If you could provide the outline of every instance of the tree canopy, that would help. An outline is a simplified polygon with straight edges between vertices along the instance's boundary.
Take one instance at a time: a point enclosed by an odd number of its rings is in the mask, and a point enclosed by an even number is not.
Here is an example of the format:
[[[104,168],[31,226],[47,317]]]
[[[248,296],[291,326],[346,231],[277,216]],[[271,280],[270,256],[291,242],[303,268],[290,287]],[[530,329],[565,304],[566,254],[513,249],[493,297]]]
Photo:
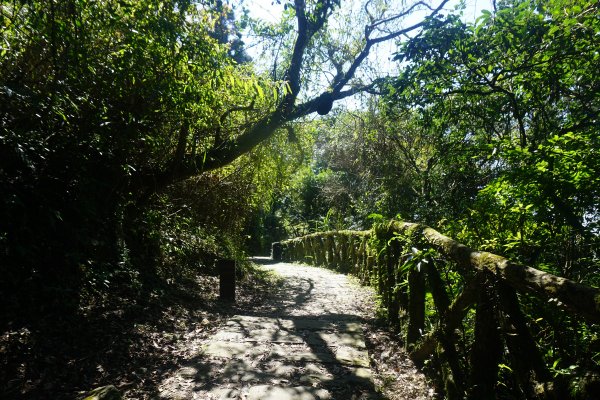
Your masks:
[[[42,289],[48,286],[79,287],[83,281],[97,281],[95,274],[111,276],[125,265],[152,277],[166,247],[164,225],[200,226],[218,236],[227,232],[241,241],[239,226],[262,199],[284,180],[282,175],[263,172],[275,168],[285,172],[301,152],[292,122],[317,111],[326,115],[335,101],[372,88],[376,82],[357,74],[374,46],[423,27],[424,21],[406,27],[399,23],[419,7],[434,15],[446,4],[446,0],[430,5],[419,3],[390,8],[383,2],[367,2],[361,6],[360,30],[337,18],[345,6],[330,0],[295,1],[286,3],[283,21],[272,26],[253,22],[256,35],[280,41],[283,51],[272,60],[277,66],[272,73],[257,70],[245,55],[240,35],[248,21],[236,22],[235,9],[221,1],[172,0],[159,2],[140,0],[70,1],[15,1],[2,5],[2,58],[0,62],[0,84],[2,132],[0,136],[1,241],[7,271],[2,286],[10,293],[25,282]],[[224,182],[247,194],[248,198],[231,200],[231,210],[238,209],[239,217],[224,212],[224,198],[234,194]],[[327,71],[336,73],[332,80],[321,80]],[[231,244],[228,251],[238,252],[241,247]],[[325,82],[319,89],[310,82]],[[344,32],[353,34],[345,41]]]
[[[598,285],[600,210],[600,33],[599,5],[593,0],[499,0],[473,22],[466,21],[459,7],[449,10],[449,0],[401,1],[282,0],[282,17],[275,23],[252,18],[246,10],[249,0],[234,4],[219,0],[12,0],[0,4],[0,292],[5,299],[0,324],[28,324],[39,315],[80,314],[83,307],[122,289],[136,299],[156,292],[157,285],[182,276],[213,272],[215,258],[244,259],[250,252],[266,252],[271,242],[324,229],[368,229],[375,223],[391,217],[428,224],[470,246],[586,284]],[[567,326],[580,343],[596,335],[556,316],[546,317],[553,327]],[[377,49],[385,42],[394,48],[392,55]],[[575,358],[573,347],[560,357]]]

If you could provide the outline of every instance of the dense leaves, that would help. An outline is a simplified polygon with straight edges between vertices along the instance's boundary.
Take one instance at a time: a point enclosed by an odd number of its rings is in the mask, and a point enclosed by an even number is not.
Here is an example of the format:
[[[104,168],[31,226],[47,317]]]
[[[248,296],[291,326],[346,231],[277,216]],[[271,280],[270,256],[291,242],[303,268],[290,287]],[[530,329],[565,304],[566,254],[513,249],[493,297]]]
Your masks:
[[[431,118],[445,121],[448,135],[463,135],[467,141],[481,145],[477,160],[488,168],[493,179],[479,192],[477,203],[472,206],[470,229],[476,231],[480,240],[487,240],[490,248],[520,257],[529,262],[541,262],[540,256],[546,247],[562,248],[567,253],[553,254],[543,262],[555,262],[552,270],[573,277],[581,277],[581,271],[567,271],[563,265],[576,262],[580,269],[590,268],[588,257],[596,258],[598,211],[598,121],[600,109],[598,80],[595,75],[599,67],[598,10],[595,2],[519,1],[499,3],[497,13],[485,12],[474,25],[466,25],[454,16],[430,20],[428,29],[405,46],[397,57],[409,63],[405,73],[393,85],[389,94],[403,105],[417,108],[426,120]],[[578,256],[571,253],[573,245],[577,247]]]
[[[107,293],[129,292],[132,297],[150,294],[154,286],[176,276],[193,276],[197,271],[210,272],[216,257],[244,258],[244,247],[265,253],[272,241],[313,231],[345,228],[364,229],[387,216],[430,224],[468,244],[576,280],[597,285],[599,264],[600,112],[600,24],[598,3],[588,0],[501,0],[474,23],[466,23],[460,15],[439,13],[447,1],[435,4],[373,1],[358,5],[326,0],[285,2],[280,22],[255,21],[222,1],[79,0],[13,1],[0,5],[0,291],[4,300],[0,323],[18,326],[41,315],[73,313]],[[596,330],[549,312],[532,329],[549,351],[546,357],[561,374],[598,340]],[[410,34],[414,36],[399,44],[395,56],[400,73],[384,79],[378,60],[369,59],[377,45]],[[351,110],[339,110],[335,102],[361,92],[378,94]],[[263,51],[252,63],[241,40],[248,28]],[[407,26],[404,19],[419,8],[429,15],[424,21]],[[555,346],[562,338],[547,333],[562,327],[575,344]],[[326,115],[309,121],[302,118],[317,112]],[[546,312],[543,304],[529,304]]]
[[[291,211],[281,208],[282,216],[291,222],[291,233],[332,229],[369,229],[373,220],[395,217],[429,224],[473,247],[505,256],[515,261],[597,287],[599,263],[599,219],[600,135],[600,88],[597,73],[600,68],[599,5],[590,1],[497,1],[495,11],[485,11],[475,23],[466,23],[460,15],[438,15],[429,19],[421,32],[399,47],[396,57],[402,72],[380,86],[384,95],[361,110],[340,113],[335,119],[323,121],[315,133],[315,149],[312,161],[287,196],[297,204]],[[574,376],[586,369],[598,369],[597,326],[577,322],[540,301],[522,298],[524,309],[533,320],[531,328],[554,377]],[[508,369],[500,369],[507,379],[513,379]]]
[[[145,169],[166,166],[172,159],[182,135],[194,132],[197,141],[206,140],[198,133],[212,122],[208,117],[223,99],[215,94],[214,89],[229,62],[224,49],[211,39],[203,26],[209,15],[185,2],[55,2],[16,2],[2,6],[4,44],[1,67],[2,125],[1,146],[2,160],[2,246],[7,270],[2,279],[9,285],[39,284],[59,286],[72,280],[74,289],[81,274],[90,269],[114,268],[114,264],[127,262],[124,246],[117,243],[132,237],[126,233],[120,237],[117,232],[131,230],[124,226],[126,218],[134,218],[131,206],[148,199],[148,188],[138,184]]]

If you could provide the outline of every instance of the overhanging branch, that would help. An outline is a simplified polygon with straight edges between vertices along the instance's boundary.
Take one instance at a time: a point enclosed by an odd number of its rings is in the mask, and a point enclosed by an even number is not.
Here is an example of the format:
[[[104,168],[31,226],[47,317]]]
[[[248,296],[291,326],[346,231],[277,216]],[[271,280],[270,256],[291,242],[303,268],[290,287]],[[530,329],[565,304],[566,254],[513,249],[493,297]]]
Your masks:
[[[259,144],[270,137],[281,127],[288,122],[317,111],[319,95],[297,106],[295,102],[301,89],[301,77],[304,66],[304,57],[314,35],[323,28],[336,2],[331,0],[319,0],[311,15],[307,10],[305,0],[294,0],[294,7],[296,14],[298,34],[292,50],[292,54],[285,78],[290,89],[271,113],[260,119],[250,128],[238,136],[214,143],[213,147],[200,154],[188,154],[179,164],[175,171],[151,171],[140,178],[148,188],[153,187],[157,190],[195,175],[222,167],[229,164],[242,155],[250,151]],[[424,21],[382,36],[372,37],[373,32],[381,32],[380,26],[405,16],[421,3],[419,2],[398,15],[372,22],[365,29],[365,45],[352,62],[346,72],[338,71],[330,90],[326,91],[334,101],[348,97],[360,92],[372,91],[380,81],[376,80],[367,85],[362,85],[343,90],[354,77],[359,67],[368,56],[374,45],[393,39],[422,27]],[[428,17],[433,16],[445,6],[449,0],[442,0],[438,7],[432,10]]]

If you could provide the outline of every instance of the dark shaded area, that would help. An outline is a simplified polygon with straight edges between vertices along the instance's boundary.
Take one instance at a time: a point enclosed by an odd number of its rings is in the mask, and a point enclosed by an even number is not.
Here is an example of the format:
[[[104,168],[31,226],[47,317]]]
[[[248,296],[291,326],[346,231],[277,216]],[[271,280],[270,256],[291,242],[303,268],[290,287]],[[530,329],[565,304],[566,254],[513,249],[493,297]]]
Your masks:
[[[108,296],[100,302],[78,313],[46,316],[22,325],[9,324],[0,339],[0,399],[73,399],[79,391],[86,391],[94,387],[111,384],[137,398],[151,398],[156,395],[156,388],[166,374],[178,368],[187,355],[181,352],[180,344],[191,331],[200,336],[209,336],[225,317],[260,303],[270,287],[268,274],[257,270],[248,270],[238,287],[238,304],[225,303],[218,301],[218,279],[213,276],[203,276],[157,287],[144,297],[124,296]]]

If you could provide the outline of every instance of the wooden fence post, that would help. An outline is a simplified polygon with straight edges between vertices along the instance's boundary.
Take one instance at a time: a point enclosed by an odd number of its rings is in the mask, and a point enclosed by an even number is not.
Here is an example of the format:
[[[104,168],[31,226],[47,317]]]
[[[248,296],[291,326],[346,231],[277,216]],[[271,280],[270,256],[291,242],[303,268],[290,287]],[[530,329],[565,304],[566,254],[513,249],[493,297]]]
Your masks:
[[[396,240],[389,242],[386,246],[386,267],[385,271],[386,275],[386,284],[387,288],[386,293],[386,304],[388,311],[390,323],[395,329],[399,329],[400,315],[400,299],[401,295],[400,291],[396,287],[397,282],[398,284],[400,278],[397,273],[399,266],[399,259],[400,247],[398,242]]]
[[[316,251],[316,255],[317,265],[321,266],[325,266],[326,264],[325,257],[324,242],[323,238],[321,234],[319,234],[319,235],[315,237]]]
[[[464,375],[454,341],[454,329],[445,329],[440,334],[438,338],[443,350],[442,357],[449,367],[449,371],[443,369],[445,386],[446,392],[449,399],[460,399],[464,398],[464,387],[465,379]],[[425,270],[431,294],[440,319],[440,326],[447,326],[447,321],[448,311],[451,303],[443,281],[434,263],[434,259],[429,259]]]
[[[495,389],[497,380],[499,365],[502,354],[502,341],[499,332],[497,314],[497,309],[494,297],[494,288],[491,283],[489,278],[485,277],[482,285],[479,290],[476,308],[475,327],[475,335],[474,342],[471,349],[471,358],[470,385],[468,397],[469,400],[480,400],[495,399]]]
[[[385,287],[385,277],[383,272],[387,267],[385,255],[379,254],[375,256],[374,270],[377,281],[376,289],[378,294],[381,295],[383,304],[387,306],[387,301]]]
[[[332,259],[330,264],[332,269],[337,270],[339,266],[339,246],[337,234],[333,233],[331,235],[331,249]]]
[[[365,267],[366,275],[366,281],[369,285],[374,286],[374,283],[377,283],[372,281],[372,278],[377,279],[377,276],[373,277],[373,271],[375,270],[376,266],[376,257],[367,253],[366,258],[366,269]]]
[[[309,252],[310,260],[311,260],[310,264],[315,266],[318,265],[316,257],[316,248],[315,250],[316,243],[316,239],[314,236],[310,236],[309,238],[308,236]]]
[[[330,233],[326,233],[324,238],[325,242],[326,264],[328,268],[334,268],[333,253],[333,241],[332,234]]]
[[[529,330],[525,316],[521,311],[518,298],[515,290],[504,282],[499,282],[498,289],[500,302],[499,303],[504,315],[503,322],[503,328],[506,333],[505,336],[506,343],[511,359],[511,363],[515,372],[515,377],[521,388],[528,397],[535,397],[535,381],[542,382],[546,382],[551,380],[551,375],[539,351],[536,343]],[[532,376],[533,371],[536,377]]]
[[[303,261],[304,255],[303,247],[301,238],[297,238],[296,240],[295,238],[295,244],[296,254],[295,261],[299,262]]]
[[[290,248],[289,255],[289,261],[296,261],[297,259],[297,255],[296,240],[294,239],[289,241],[289,250]]]
[[[360,245],[360,260],[361,282],[364,284],[370,284],[370,278],[369,267],[370,269],[369,260],[369,250],[367,244],[368,240],[366,236],[361,239]]]
[[[347,235],[343,231],[338,237],[340,260],[339,267],[339,271],[343,272],[347,272],[349,271],[347,247]]]
[[[357,236],[350,234],[348,242],[348,252],[349,256],[350,270],[349,268],[350,273],[356,276],[358,271],[357,268],[357,255],[358,247]]]
[[[235,301],[236,275],[235,260],[217,260],[217,267],[219,274],[219,291],[220,299],[226,301]]]
[[[409,287],[408,312],[409,321],[408,324],[406,338],[406,348],[409,349],[414,345],[421,336],[423,332],[425,320],[425,283],[423,271],[419,269],[413,268],[409,271],[408,277]]]
[[[282,259],[282,244],[279,242],[275,242],[273,243],[272,244],[271,253],[271,257],[273,261],[281,261]]]

